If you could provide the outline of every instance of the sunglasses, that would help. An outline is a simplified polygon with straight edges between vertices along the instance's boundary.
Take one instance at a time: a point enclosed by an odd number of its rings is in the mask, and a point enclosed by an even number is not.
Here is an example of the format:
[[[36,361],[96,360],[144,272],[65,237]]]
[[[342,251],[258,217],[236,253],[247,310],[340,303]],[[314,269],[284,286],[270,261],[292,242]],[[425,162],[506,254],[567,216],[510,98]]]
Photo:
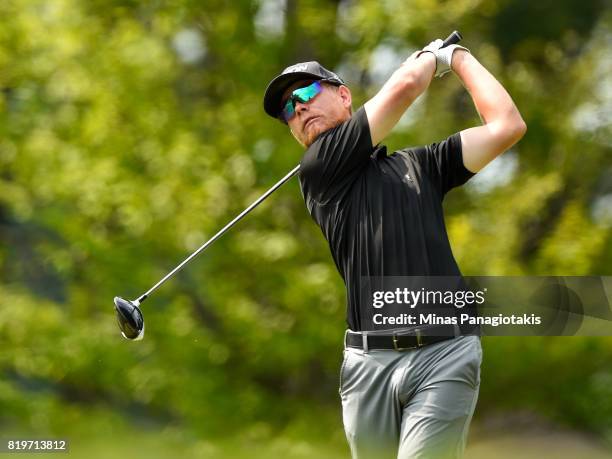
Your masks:
[[[295,102],[305,103],[308,102],[321,93],[323,87],[320,82],[327,80],[318,80],[307,86],[294,90],[285,103],[279,116],[286,124],[295,114]]]

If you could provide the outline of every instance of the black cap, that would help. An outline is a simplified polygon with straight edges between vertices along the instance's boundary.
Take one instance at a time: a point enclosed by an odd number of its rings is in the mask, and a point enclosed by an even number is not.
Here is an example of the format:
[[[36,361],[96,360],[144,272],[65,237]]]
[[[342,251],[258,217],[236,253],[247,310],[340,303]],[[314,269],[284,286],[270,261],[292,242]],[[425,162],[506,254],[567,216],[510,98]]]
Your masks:
[[[277,118],[281,110],[281,100],[283,95],[287,88],[297,81],[309,79],[318,80],[325,80],[340,85],[345,84],[343,80],[334,73],[325,68],[316,61],[310,61],[292,65],[284,69],[282,73],[270,82],[265,92],[264,99],[264,109],[268,115]]]

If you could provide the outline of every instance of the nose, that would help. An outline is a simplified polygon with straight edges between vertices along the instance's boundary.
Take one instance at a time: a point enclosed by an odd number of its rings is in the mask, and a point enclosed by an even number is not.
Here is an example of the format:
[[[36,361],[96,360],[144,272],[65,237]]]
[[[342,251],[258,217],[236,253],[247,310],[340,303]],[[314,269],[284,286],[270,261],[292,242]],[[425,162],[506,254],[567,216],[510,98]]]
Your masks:
[[[299,101],[295,101],[294,105],[294,109],[296,113],[301,112],[307,111],[308,109],[308,103],[304,103]]]

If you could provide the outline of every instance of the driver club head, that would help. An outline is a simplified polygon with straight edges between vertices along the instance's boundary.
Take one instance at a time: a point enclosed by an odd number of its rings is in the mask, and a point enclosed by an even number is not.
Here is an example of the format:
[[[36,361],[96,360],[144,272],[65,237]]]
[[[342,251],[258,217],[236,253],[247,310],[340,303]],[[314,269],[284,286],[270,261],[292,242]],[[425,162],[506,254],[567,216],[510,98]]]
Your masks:
[[[115,297],[114,300],[117,320],[123,337],[130,340],[141,340],[144,336],[144,321],[143,316],[136,302],[132,302],[119,297]]]

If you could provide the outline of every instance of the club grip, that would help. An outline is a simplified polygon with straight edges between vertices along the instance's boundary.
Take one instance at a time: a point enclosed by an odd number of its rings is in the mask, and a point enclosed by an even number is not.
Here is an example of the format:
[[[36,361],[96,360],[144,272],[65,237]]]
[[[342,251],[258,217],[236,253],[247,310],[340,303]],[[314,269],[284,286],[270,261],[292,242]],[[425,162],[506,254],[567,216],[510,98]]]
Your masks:
[[[453,31],[444,41],[441,47],[445,47],[449,45],[458,43],[463,37],[462,36],[458,31]]]

